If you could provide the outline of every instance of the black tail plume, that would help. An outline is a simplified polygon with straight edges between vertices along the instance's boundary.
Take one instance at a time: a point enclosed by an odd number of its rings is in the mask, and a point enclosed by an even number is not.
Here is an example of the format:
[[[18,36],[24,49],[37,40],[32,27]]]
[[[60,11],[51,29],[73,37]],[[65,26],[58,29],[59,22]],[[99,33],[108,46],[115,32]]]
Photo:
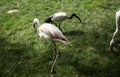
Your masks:
[[[51,18],[53,17],[51,16],[47,18],[47,20],[46,18],[44,22],[47,23],[51,23],[52,22]]]
[[[52,16],[48,17],[47,20],[46,18],[44,22],[47,23],[52,23],[56,25],[57,27],[57,24],[51,20],[52,18]]]
[[[82,23],[81,19],[74,13],[69,17],[67,18],[72,19],[74,15],[74,17],[75,17]]]

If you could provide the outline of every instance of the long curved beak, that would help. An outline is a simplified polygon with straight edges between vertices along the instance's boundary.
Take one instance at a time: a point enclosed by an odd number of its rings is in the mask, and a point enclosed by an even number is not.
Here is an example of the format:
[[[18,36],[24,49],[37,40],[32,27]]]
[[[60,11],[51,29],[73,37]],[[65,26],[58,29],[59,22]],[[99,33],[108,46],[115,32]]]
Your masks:
[[[81,18],[76,15],[75,17],[80,21],[81,24],[82,22],[82,20],[80,19]]]
[[[73,12],[73,16],[74,16],[81,22],[79,23],[83,23],[79,16],[78,16],[74,13]]]

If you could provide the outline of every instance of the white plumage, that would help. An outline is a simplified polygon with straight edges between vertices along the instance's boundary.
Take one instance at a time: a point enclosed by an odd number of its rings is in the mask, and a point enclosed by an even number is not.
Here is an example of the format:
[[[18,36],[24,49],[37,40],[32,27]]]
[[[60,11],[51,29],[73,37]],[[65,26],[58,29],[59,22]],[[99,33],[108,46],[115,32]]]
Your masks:
[[[52,41],[60,41],[64,43],[65,44],[67,44],[67,40],[65,36],[63,34],[57,27],[53,25],[48,23],[45,23],[43,24],[38,28],[39,32],[38,30],[39,35],[43,37]]]
[[[64,12],[59,12],[54,14],[53,13],[51,20],[54,21],[60,21],[61,22],[68,18],[68,15]]]
[[[120,11],[117,11],[115,16],[116,22],[116,29],[114,33],[113,34],[111,42],[110,40],[110,45],[111,51],[113,51],[113,47],[117,44],[120,43],[120,38],[115,38],[118,36],[120,37],[120,30],[119,32],[120,26]]]
[[[45,23],[53,23],[57,26],[60,28],[58,29],[62,29],[60,27],[60,25],[65,19],[72,19],[73,17],[73,16],[77,18],[80,22],[82,22],[80,18],[74,13],[69,17],[66,12],[58,12],[49,17],[45,19]],[[59,22],[59,25],[58,25],[54,22]]]
[[[59,51],[55,43],[55,41],[59,41],[65,44],[69,43],[68,42],[67,38],[66,38],[60,30],[55,26],[49,23],[45,23],[41,25],[40,26],[39,19],[38,18],[34,18],[33,26],[35,27],[35,24],[39,25],[38,26],[37,30],[40,37],[44,37],[45,39],[49,39],[53,44],[55,48],[54,47],[55,53],[55,58],[54,55],[52,56],[54,57],[53,60],[52,66],[51,69],[51,73],[54,73],[55,72],[54,67],[56,61],[58,56]]]

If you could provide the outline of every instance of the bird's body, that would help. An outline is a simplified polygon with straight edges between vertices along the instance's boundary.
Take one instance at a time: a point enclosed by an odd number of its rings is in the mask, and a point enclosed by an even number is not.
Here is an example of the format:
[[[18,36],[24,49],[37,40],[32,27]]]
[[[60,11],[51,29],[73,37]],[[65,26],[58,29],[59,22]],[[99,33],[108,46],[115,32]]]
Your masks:
[[[53,23],[57,26],[58,25],[54,22],[58,22],[59,23],[58,28],[59,26],[59,30],[60,28],[61,30],[60,25],[65,19],[72,19],[73,17],[73,16],[77,18],[80,22],[82,22],[80,18],[74,13],[69,17],[66,12],[58,12],[49,17],[45,19],[45,23]]]
[[[43,37],[52,41],[60,41],[64,43],[65,44],[67,44],[67,39],[66,38],[62,33],[57,27],[53,25],[48,23],[43,23],[45,24],[40,25],[38,29],[38,33],[40,37]]]
[[[120,35],[120,11],[117,11],[115,16],[116,22],[116,29],[114,33],[113,32],[112,40],[110,42],[111,51],[113,51],[113,47],[118,44],[120,43],[120,37],[119,39]]]
[[[54,14],[53,13],[51,20],[53,21],[57,21],[61,22],[68,18],[68,15],[64,12],[59,12]]]
[[[69,43],[68,42],[67,38],[63,35],[63,34],[57,27],[52,24],[48,23],[43,23],[45,24],[40,25],[39,20],[38,18],[35,18],[33,24],[33,26],[34,28],[36,23],[38,27],[37,30],[40,37],[44,37],[44,38],[49,40],[53,43],[55,52],[55,55],[53,55],[53,61],[51,69],[51,73],[54,73],[55,69],[54,71],[54,66],[56,62],[58,55],[59,51],[55,43],[57,41],[59,41],[65,44]]]

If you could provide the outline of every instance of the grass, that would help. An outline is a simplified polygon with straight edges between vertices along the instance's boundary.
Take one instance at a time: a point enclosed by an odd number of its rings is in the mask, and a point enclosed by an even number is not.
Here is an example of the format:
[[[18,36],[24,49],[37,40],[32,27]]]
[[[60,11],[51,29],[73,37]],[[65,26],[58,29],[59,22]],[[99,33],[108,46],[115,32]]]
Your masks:
[[[75,1],[67,0],[50,0],[52,1],[46,0],[0,0],[0,77],[50,77],[50,67],[49,63],[52,59],[52,47],[50,42],[42,38],[39,38],[38,33],[37,35],[36,29],[33,29],[32,24],[33,18],[37,17],[40,19],[41,23],[43,23],[45,18],[54,13],[60,11],[66,11],[69,15],[74,12],[79,15],[85,24],[80,24],[78,20],[75,18],[72,20],[66,20],[62,23],[61,27],[63,30],[65,35],[71,43],[67,46],[62,45],[64,44],[58,42],[57,44],[59,47],[61,51],[57,62],[55,67],[57,72],[54,77],[119,77],[120,75],[120,55],[113,54],[109,49],[109,43],[111,39],[113,33],[115,29],[115,12],[119,10],[120,1],[118,0],[73,0]],[[11,14],[7,14],[7,11],[13,9],[17,9],[20,11],[17,13]]]

